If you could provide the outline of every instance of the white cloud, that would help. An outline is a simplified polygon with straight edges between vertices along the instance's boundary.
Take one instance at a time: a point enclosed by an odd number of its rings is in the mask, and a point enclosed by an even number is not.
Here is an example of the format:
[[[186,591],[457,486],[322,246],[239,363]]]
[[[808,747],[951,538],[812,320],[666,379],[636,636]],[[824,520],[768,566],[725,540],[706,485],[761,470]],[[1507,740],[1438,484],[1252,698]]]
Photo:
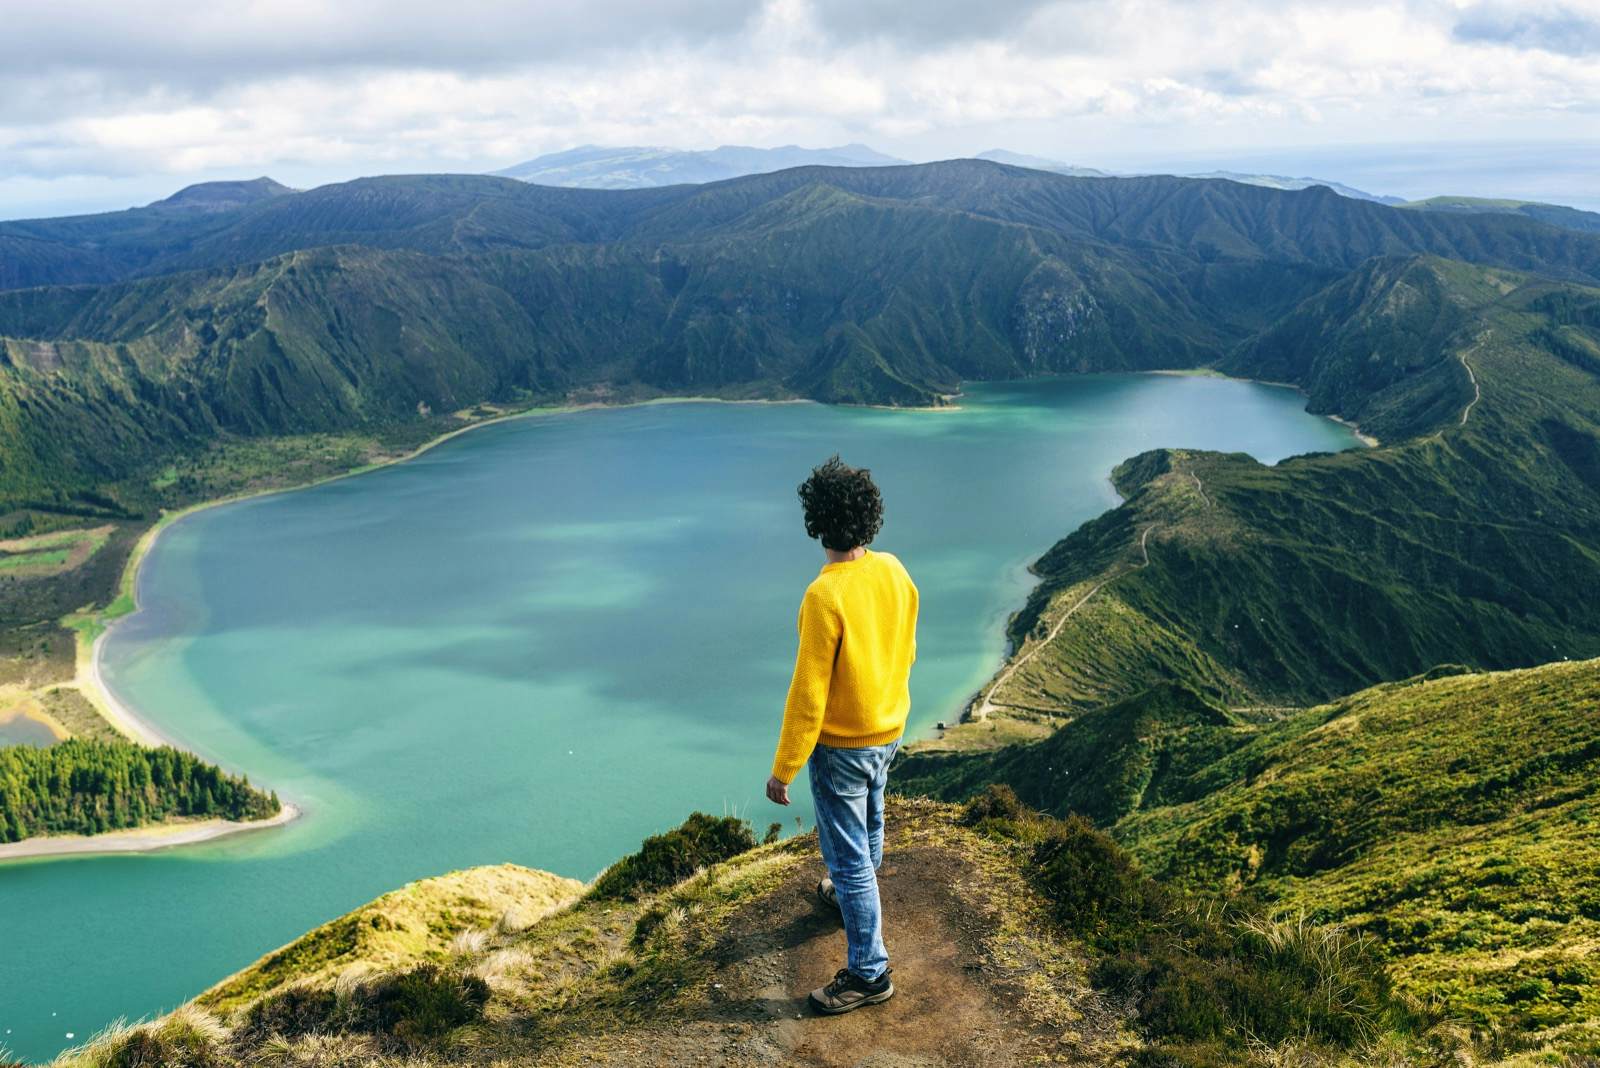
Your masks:
[[[0,186],[81,175],[189,177],[286,172],[320,179],[404,168],[485,169],[578,143],[714,144],[865,141],[912,156],[958,155],[994,146],[1059,155],[1061,145],[1089,145],[1106,156],[1162,145],[1241,148],[1287,142],[1507,136],[1594,138],[1600,99],[1600,69],[1586,43],[1600,40],[1600,2],[1484,4],[1430,0],[1354,4],[1295,0],[995,0],[989,4],[928,0],[914,8],[881,0],[592,0],[584,4],[458,0],[448,5],[391,0],[217,0],[205,6],[174,0],[8,0],[0,43]]]

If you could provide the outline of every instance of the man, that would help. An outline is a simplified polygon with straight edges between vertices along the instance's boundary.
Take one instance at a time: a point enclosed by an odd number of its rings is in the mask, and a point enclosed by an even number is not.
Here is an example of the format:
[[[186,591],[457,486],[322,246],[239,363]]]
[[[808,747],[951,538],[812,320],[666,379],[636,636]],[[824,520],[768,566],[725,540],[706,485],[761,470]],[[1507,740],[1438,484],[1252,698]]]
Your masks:
[[[776,804],[789,805],[788,787],[803,765],[809,767],[819,844],[829,875],[818,886],[819,897],[842,913],[848,945],[847,965],[832,982],[809,995],[813,1007],[825,1014],[838,1014],[888,1000],[894,992],[883,935],[877,872],[882,860],[884,794],[889,766],[899,745],[909,710],[908,674],[915,659],[918,591],[895,556],[866,549],[882,525],[882,500],[868,470],[848,467],[835,456],[815,469],[799,489],[808,536],[820,539],[828,560],[806,591],[798,614],[799,649],[767,793]]]

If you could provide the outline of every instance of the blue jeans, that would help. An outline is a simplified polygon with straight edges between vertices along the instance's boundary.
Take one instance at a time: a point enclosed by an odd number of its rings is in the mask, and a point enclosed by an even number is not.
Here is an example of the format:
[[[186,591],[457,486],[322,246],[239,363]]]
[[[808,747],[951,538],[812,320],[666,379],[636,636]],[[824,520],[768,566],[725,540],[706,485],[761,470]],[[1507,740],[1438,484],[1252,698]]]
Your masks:
[[[848,948],[847,967],[862,979],[875,980],[887,969],[889,959],[882,935],[882,917],[876,871],[882,864],[884,794],[889,766],[900,744],[899,740],[883,745],[859,748],[833,748],[818,743],[808,763],[820,849],[834,886],[844,919]]]

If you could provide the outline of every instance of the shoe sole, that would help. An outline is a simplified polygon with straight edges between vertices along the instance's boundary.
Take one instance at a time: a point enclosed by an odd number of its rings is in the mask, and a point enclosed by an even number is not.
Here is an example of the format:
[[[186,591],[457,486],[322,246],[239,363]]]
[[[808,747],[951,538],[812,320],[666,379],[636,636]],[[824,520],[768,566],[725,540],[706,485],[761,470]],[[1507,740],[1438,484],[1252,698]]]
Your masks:
[[[892,982],[885,990],[876,994],[870,995],[844,1006],[834,1007],[828,1007],[817,1001],[814,997],[808,998],[812,1006],[817,1012],[827,1015],[841,1015],[855,1010],[866,1005],[878,1004],[889,1000],[895,992]]]

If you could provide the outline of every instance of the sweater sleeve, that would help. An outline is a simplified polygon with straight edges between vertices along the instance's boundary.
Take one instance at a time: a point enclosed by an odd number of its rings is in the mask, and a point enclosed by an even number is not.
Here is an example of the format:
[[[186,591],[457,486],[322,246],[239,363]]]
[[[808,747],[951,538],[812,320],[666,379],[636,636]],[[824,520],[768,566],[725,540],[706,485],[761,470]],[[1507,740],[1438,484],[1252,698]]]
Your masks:
[[[813,751],[822,726],[842,631],[842,623],[837,609],[814,591],[808,590],[800,609],[798,621],[799,645],[794,672],[785,707],[784,717],[771,774],[784,783],[792,782]]]

